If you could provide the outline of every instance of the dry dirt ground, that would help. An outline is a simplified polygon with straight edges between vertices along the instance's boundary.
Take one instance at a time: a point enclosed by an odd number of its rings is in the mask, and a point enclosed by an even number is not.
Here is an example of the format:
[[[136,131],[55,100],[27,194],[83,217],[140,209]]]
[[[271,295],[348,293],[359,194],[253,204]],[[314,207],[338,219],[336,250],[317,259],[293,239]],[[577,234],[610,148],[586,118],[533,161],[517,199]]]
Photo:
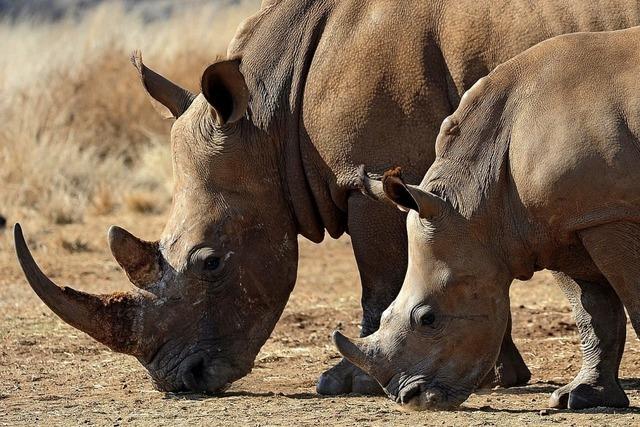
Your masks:
[[[631,328],[620,374],[633,406],[626,410],[598,409],[580,412],[544,410],[551,391],[572,379],[580,365],[577,333],[568,305],[548,274],[540,273],[529,282],[513,284],[512,295],[515,338],[534,375],[530,386],[507,390],[499,389],[473,395],[458,412],[404,413],[386,398],[354,396],[320,397],[314,393],[316,377],[339,359],[329,339],[333,329],[341,329],[351,336],[357,335],[360,309],[358,279],[348,238],[316,245],[302,241],[298,284],[276,329],[258,357],[252,373],[236,383],[221,397],[167,394],[155,391],[141,366],[133,358],[111,352],[85,335],[63,323],[42,304],[27,285],[15,261],[10,229],[0,233],[0,425],[354,425],[540,425],[553,424],[576,425],[640,425],[640,346]],[[163,226],[163,216],[91,217],[83,224],[53,227],[38,225],[37,221],[24,221],[23,226],[35,254],[45,271],[60,284],[71,284],[88,291],[105,292],[128,287],[124,276],[108,253],[105,236],[108,225],[115,222],[125,226],[141,237],[153,239]]]

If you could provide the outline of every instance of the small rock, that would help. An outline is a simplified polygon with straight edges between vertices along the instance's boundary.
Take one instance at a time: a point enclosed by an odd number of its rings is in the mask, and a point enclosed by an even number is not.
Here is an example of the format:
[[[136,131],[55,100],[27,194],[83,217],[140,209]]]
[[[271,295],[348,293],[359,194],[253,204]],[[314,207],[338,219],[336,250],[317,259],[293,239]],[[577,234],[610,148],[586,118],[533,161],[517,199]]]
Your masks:
[[[5,217],[1,215],[0,216],[0,229],[4,229],[6,227],[7,221]]]
[[[546,409],[542,409],[541,411],[540,409],[539,415],[542,416],[547,416],[549,415],[549,411]]]

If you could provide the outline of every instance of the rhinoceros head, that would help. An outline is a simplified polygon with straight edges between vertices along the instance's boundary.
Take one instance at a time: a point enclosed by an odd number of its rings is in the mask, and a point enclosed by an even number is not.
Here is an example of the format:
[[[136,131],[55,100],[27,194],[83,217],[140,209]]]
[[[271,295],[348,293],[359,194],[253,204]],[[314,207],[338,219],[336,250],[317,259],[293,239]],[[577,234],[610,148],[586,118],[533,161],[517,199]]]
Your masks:
[[[250,371],[255,357],[274,327],[285,305],[296,278],[298,249],[296,228],[277,175],[279,158],[264,135],[259,133],[246,118],[249,95],[237,60],[226,60],[215,63],[206,70],[202,79],[202,95],[193,95],[147,68],[137,53],[133,59],[147,91],[158,104],[176,118],[171,135],[175,187],[170,217],[161,239],[155,242],[142,241],[121,228],[112,227],[108,237],[112,253],[137,289],[127,293],[96,296],[57,286],[42,273],[29,253],[20,229],[16,226],[16,245],[18,256],[29,282],[43,301],[65,321],[115,350],[136,356],[147,369],[159,389],[169,391],[218,392]]]
[[[351,340],[336,332],[333,339],[341,354],[374,377],[394,401],[413,409],[441,409],[457,406],[465,400],[491,368],[496,360],[507,322],[509,310],[508,285],[511,279],[503,264],[476,238],[469,225],[449,202],[435,194],[424,191],[419,187],[406,185],[396,171],[385,175],[382,182],[364,178],[363,188],[373,195],[385,195],[402,209],[410,211],[407,218],[409,261],[405,280],[397,298],[382,315],[379,331],[367,337]]]

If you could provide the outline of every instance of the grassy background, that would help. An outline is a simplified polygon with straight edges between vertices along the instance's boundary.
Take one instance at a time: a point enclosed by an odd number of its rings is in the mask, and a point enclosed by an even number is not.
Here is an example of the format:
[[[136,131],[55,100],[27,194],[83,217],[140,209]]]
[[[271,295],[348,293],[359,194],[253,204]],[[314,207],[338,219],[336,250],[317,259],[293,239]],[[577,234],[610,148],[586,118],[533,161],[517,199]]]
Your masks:
[[[99,216],[123,210],[141,212],[161,212],[169,205],[171,194],[171,170],[168,138],[171,121],[162,120],[152,107],[129,61],[129,52],[141,48],[147,64],[176,82],[196,92],[202,71],[217,56],[223,54],[239,23],[260,7],[257,0],[247,0],[233,4],[222,4],[218,2],[193,2],[163,19],[149,20],[145,10],[131,9],[124,3],[106,2],[84,13],[80,19],[77,15],[45,23],[36,17],[0,23],[0,156],[0,212],[10,223],[23,219],[42,221],[48,225],[82,222],[90,215]]]

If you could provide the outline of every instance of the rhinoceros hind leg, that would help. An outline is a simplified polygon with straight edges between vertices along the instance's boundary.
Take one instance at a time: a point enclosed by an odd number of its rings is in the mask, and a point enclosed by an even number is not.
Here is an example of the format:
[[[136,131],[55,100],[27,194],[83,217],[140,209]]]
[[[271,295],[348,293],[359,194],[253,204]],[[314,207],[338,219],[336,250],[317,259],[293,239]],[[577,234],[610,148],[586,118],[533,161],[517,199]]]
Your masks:
[[[573,381],[555,391],[550,398],[550,406],[556,408],[582,409],[601,406],[612,407],[628,407],[629,401],[618,380],[618,370],[623,353],[626,335],[626,316],[619,298],[606,280],[599,283],[573,279],[562,273],[554,273],[555,278],[571,304],[578,329],[580,334],[583,359],[581,370]]]
[[[337,395],[353,393],[365,395],[380,395],[384,394],[380,385],[371,377],[345,359],[342,359],[339,363],[322,374],[318,381],[316,389],[319,395]]]
[[[592,259],[600,271],[607,279],[626,308],[637,336],[640,337],[640,224],[628,221],[621,221],[607,224],[579,231],[579,236]]]
[[[511,337],[512,327],[511,315],[509,315],[507,326],[498,358],[494,367],[485,377],[481,383],[480,387],[483,388],[499,386],[508,388],[527,384],[531,377],[531,373]]]

